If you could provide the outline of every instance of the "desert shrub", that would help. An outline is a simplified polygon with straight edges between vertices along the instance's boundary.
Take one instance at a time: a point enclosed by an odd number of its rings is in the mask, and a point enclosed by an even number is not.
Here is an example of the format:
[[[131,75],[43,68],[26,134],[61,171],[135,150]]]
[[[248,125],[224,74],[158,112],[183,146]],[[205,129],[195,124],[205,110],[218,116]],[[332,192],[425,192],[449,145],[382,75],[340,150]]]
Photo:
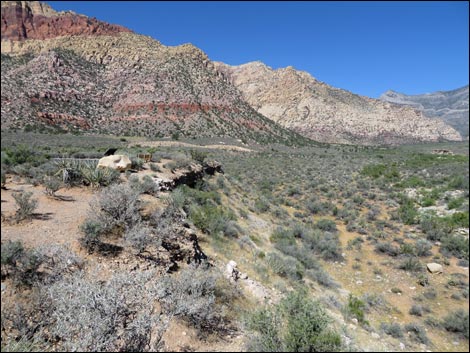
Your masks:
[[[145,161],[143,159],[132,156],[130,157],[131,163],[131,169],[137,170],[141,170],[143,167]]]
[[[128,246],[134,249],[137,254],[141,254],[151,244],[159,246],[162,240],[154,235],[152,229],[147,226],[138,223],[131,228],[126,231],[124,235],[124,240]]]
[[[441,324],[447,331],[452,332],[459,333],[467,339],[469,339],[469,313],[461,309],[459,309],[448,314],[443,320]]]
[[[207,157],[207,152],[202,151],[194,149],[193,148],[190,152],[191,158],[197,162],[202,164]]]
[[[315,253],[321,256],[324,260],[331,261],[343,260],[341,247],[338,235],[331,233],[323,233],[317,230],[316,231],[307,233],[302,237],[302,241],[307,248],[312,250]]]
[[[414,252],[417,256],[422,257],[430,256],[431,254],[432,245],[428,240],[424,239],[418,239],[415,244],[414,247]]]
[[[405,196],[402,196],[400,200],[400,206],[398,209],[398,214],[399,218],[403,223],[408,225],[415,224],[417,221],[418,213],[414,206],[414,204],[413,200]]]
[[[157,282],[157,296],[165,312],[170,316],[177,316],[183,318],[195,327],[202,331],[211,331],[216,329],[223,319],[223,316],[218,305],[216,305],[216,297],[217,283],[221,274],[203,264],[197,267],[189,267],[183,270],[177,275],[167,275]]]
[[[401,338],[405,335],[403,335],[403,331],[401,327],[398,323],[390,323],[392,324],[385,323],[381,323],[381,325],[380,326],[383,332],[395,338]]]
[[[406,243],[402,240],[404,239],[398,238],[394,241],[401,242],[400,249],[400,254],[407,255],[413,255],[414,253],[414,248],[411,244],[407,243]]]
[[[398,266],[398,268],[407,271],[414,272],[418,272],[422,270],[423,270],[423,266],[420,262],[419,259],[413,256],[409,256],[401,262]]]
[[[268,265],[274,273],[282,277],[289,278],[293,280],[302,280],[304,273],[304,269],[301,263],[294,258],[290,256],[282,256],[274,252],[273,252],[266,255]]]
[[[329,232],[333,232],[337,231],[336,224],[334,221],[326,219],[322,219],[318,221],[315,226],[319,229]]]
[[[44,259],[42,254],[33,249],[26,249],[20,241],[9,241],[6,243],[2,244],[1,253],[2,277],[11,277],[13,281],[16,285],[30,287],[40,279],[40,275],[38,269],[41,265]]]
[[[429,288],[429,289],[424,292],[423,291],[423,296],[428,299],[432,300],[436,298],[437,296],[437,291],[433,288]]]
[[[456,235],[446,237],[442,241],[442,245],[440,251],[446,254],[450,254],[455,256],[461,258],[468,260],[469,258],[469,238],[464,236]]]
[[[338,351],[342,346],[341,339],[339,335],[328,327],[331,321],[321,304],[308,298],[306,292],[300,291],[291,293],[278,304],[272,307],[265,307],[258,310],[247,319],[247,328],[252,331],[253,335],[248,342],[248,351],[271,352],[293,352]]]
[[[271,208],[270,203],[265,197],[261,196],[262,197],[257,198],[254,203],[254,207],[257,212],[265,213],[266,212]]]
[[[320,201],[314,200],[309,200],[306,205],[307,210],[312,214],[318,214],[323,212],[324,210],[324,206]]]
[[[44,177],[43,181],[45,188],[46,194],[53,197],[57,191],[61,188],[61,181],[56,178],[56,177],[55,177],[48,176]]]
[[[355,295],[350,294],[348,298],[348,302],[344,309],[344,312],[347,317],[352,317],[357,319],[359,323],[367,325],[369,325],[368,321],[365,318],[365,312],[366,306],[365,302],[354,296]]]
[[[42,352],[46,351],[47,347],[39,339],[35,338],[31,338],[31,339],[26,336],[22,336],[18,339],[14,339],[6,338],[1,344],[1,352]]]
[[[135,190],[128,185],[111,185],[101,191],[97,199],[94,199],[91,203],[91,208],[90,219],[98,221],[101,225],[103,229],[109,231],[116,227],[124,229],[127,227],[131,227],[135,224],[140,221],[138,200],[139,192]]]
[[[425,330],[423,327],[416,323],[409,323],[411,324],[407,324],[404,326],[404,330],[410,334],[411,334],[411,339],[419,343],[425,344],[429,344],[430,342],[429,338],[428,338]]]
[[[410,316],[411,315],[418,316],[422,316],[423,314],[423,307],[421,305],[413,304],[409,311]]]
[[[14,217],[17,222],[32,218],[34,210],[37,208],[38,201],[32,198],[33,192],[26,192],[22,191],[20,192],[14,192],[12,195],[15,201],[18,208],[16,212]]]
[[[375,247],[375,251],[379,253],[383,253],[393,257],[398,256],[400,251],[397,247],[388,242],[378,242]]]
[[[150,163],[150,169],[154,172],[161,172],[161,171],[160,167],[156,164],[154,163]]]
[[[213,235],[224,234],[226,230],[228,235],[232,231],[226,227],[229,227],[229,222],[235,220],[235,216],[233,213],[226,210],[220,206],[215,205],[211,204],[206,204],[202,206],[192,205],[189,209],[189,217],[193,224],[204,232]]]
[[[419,274],[417,279],[417,283],[422,286],[425,287],[429,285],[429,277],[427,275],[423,274]]]
[[[379,311],[383,310],[384,311],[389,311],[390,308],[387,302],[382,295],[380,295],[372,293],[365,293],[361,298],[361,302],[362,300],[365,304],[365,311],[370,313],[371,309],[374,309]]]
[[[317,268],[319,269],[310,269],[306,270],[306,276],[312,279],[318,283],[319,284],[327,288],[335,288],[339,287],[339,284],[333,280],[333,279],[326,271],[321,268]]]
[[[428,215],[423,215],[420,220],[420,225],[424,234],[426,234],[426,238],[431,241],[439,241],[450,235],[452,233],[453,227],[449,224],[442,218]]]
[[[469,182],[468,177],[466,178],[462,175],[456,175],[452,177],[448,184],[448,188],[452,190],[456,190],[461,189],[468,190],[469,188]]]
[[[99,249],[102,242],[102,237],[106,231],[106,227],[100,221],[91,219],[87,219],[80,225],[80,229],[84,236],[80,238],[80,244],[87,250],[91,253]]]
[[[27,163],[31,163],[37,165],[42,164],[40,163],[44,161],[43,157],[40,161],[39,155],[28,146],[21,144],[16,147],[17,148],[11,149],[5,149],[6,155],[4,159],[2,157],[2,162],[6,165],[10,167]]]
[[[447,206],[449,210],[454,209],[456,209],[463,205],[464,201],[465,203],[465,199],[464,197],[460,197],[458,198],[454,198],[450,200],[449,201],[447,205]]]
[[[159,320],[153,309],[155,290],[147,285],[155,274],[148,272],[136,272],[131,277],[127,274],[113,275],[107,282],[96,279],[88,280],[84,273],[78,272],[72,276],[47,287],[47,294],[50,299],[52,324],[49,329],[51,334],[57,339],[61,350],[70,351],[142,351],[149,348],[155,350],[150,344],[151,332],[161,333],[163,324]],[[91,278],[99,278],[97,269],[95,274]]]
[[[156,195],[158,193],[158,189],[157,185],[154,181],[151,176],[147,175],[146,175],[140,180],[138,176],[134,175],[132,175],[129,179],[129,184],[136,192],[146,194],[152,195]]]

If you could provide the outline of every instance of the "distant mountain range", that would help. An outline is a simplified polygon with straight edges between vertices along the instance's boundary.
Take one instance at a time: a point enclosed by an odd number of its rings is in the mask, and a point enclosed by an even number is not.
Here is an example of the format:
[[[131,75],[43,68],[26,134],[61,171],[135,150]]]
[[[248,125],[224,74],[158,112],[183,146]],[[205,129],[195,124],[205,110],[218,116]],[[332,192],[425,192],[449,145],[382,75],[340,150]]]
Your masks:
[[[18,128],[91,132],[158,137],[177,135],[189,137],[231,137],[249,141],[290,143],[304,141],[305,137],[323,142],[362,144],[390,144],[432,141],[456,141],[461,139],[459,133],[450,126],[438,120],[428,119],[419,110],[357,95],[344,90],[333,88],[315,79],[307,73],[291,68],[273,70],[259,62],[234,67],[210,61],[206,54],[191,44],[169,47],[147,36],[137,34],[121,26],[110,24],[69,11],[57,12],[46,4],[33,1],[1,1],[1,50],[2,54],[1,77],[1,116],[2,128]]]
[[[456,129],[464,138],[468,139],[469,135],[469,85],[450,91],[440,91],[431,93],[416,95],[407,95],[390,90],[381,95],[379,99],[397,104],[410,106],[420,110],[429,118],[439,118]]]
[[[392,104],[379,100],[357,95],[345,90],[334,88],[325,83],[319,81],[306,72],[296,70],[292,67],[274,70],[259,61],[237,66],[231,66],[221,63],[215,63],[217,68],[242,92],[244,97],[257,111],[282,125],[314,140],[325,142],[363,144],[388,144],[411,143],[427,141],[460,140],[460,135],[454,129],[440,121],[425,118],[421,112],[409,107]]]

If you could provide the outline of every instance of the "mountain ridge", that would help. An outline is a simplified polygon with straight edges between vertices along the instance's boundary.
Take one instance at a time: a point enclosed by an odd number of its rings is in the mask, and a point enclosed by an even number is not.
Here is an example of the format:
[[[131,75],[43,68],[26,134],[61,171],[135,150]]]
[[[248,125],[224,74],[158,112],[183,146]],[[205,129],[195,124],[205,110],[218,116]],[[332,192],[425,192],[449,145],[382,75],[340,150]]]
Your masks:
[[[291,66],[285,68],[273,69],[259,62],[253,62],[235,66],[215,62],[216,67],[241,91],[245,99],[259,112],[286,127],[315,140],[323,142],[369,144],[390,144],[448,140],[458,141],[462,138],[455,130],[442,122],[426,119],[419,111],[407,107],[397,106],[375,99],[355,94],[346,90],[332,87],[318,80],[307,72],[296,70]]]
[[[409,95],[391,90],[384,92],[379,99],[397,104],[412,106],[422,111],[424,115],[432,119],[437,118],[441,119],[456,129],[464,137],[468,139],[469,131],[469,84],[456,89],[447,91],[438,91],[429,93],[413,95]]]

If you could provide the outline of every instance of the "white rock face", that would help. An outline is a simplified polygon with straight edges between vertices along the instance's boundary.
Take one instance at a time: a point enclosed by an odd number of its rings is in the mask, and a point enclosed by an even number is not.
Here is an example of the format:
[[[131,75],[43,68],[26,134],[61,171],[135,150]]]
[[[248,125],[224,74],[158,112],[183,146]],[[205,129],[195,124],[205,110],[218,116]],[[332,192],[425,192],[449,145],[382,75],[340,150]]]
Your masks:
[[[441,273],[443,272],[443,268],[442,265],[435,263],[428,263],[427,265],[427,269],[432,273],[434,274]]]
[[[420,111],[408,106],[402,106],[358,95],[348,91],[335,88],[315,79],[309,73],[297,70],[291,67],[274,70],[259,61],[238,66],[231,66],[218,62],[214,62],[214,67],[242,92],[244,98],[254,109],[276,122],[305,136],[321,142],[362,144],[369,145],[392,144],[447,140],[458,141],[462,139],[460,135],[455,129],[441,121],[427,118]]]
[[[120,171],[125,171],[131,168],[132,163],[128,156],[124,155],[110,155],[112,156],[107,156],[100,159],[98,163],[97,168],[109,168],[114,169]]]

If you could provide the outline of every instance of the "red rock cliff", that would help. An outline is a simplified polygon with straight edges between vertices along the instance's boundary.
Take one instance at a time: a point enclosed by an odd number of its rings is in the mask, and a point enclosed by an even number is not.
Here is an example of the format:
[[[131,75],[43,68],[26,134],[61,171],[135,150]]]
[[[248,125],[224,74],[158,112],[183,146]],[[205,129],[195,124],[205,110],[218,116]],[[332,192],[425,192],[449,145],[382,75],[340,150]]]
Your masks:
[[[1,1],[1,39],[6,40],[19,41],[27,39],[47,39],[61,36],[84,35],[111,35],[123,32],[132,32],[123,26],[109,24],[101,21],[71,12],[56,12],[46,4],[35,1]]]

